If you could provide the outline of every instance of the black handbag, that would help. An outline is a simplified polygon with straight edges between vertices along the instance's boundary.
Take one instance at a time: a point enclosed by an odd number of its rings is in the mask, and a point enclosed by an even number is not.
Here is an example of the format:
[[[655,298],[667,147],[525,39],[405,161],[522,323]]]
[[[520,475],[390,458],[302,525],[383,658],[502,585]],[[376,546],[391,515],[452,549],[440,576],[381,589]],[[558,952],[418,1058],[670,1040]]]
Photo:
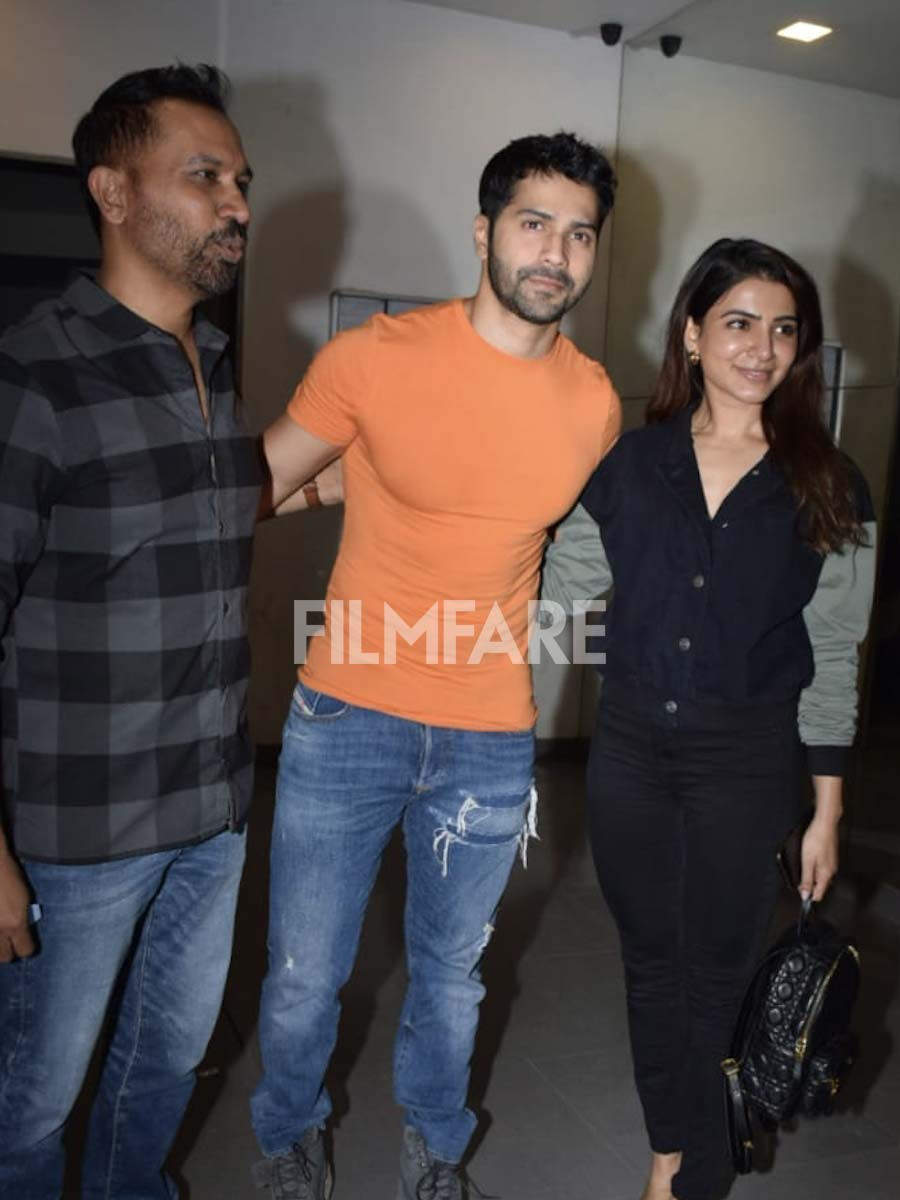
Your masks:
[[[755,1123],[770,1131],[797,1113],[812,1116],[829,1114],[856,1054],[855,1040],[848,1027],[859,984],[859,953],[856,946],[813,912],[812,902],[804,900],[799,919],[770,949],[757,969],[743,1001],[729,1057],[721,1063],[725,1078],[726,1115],[732,1160],[738,1174],[751,1171]]]

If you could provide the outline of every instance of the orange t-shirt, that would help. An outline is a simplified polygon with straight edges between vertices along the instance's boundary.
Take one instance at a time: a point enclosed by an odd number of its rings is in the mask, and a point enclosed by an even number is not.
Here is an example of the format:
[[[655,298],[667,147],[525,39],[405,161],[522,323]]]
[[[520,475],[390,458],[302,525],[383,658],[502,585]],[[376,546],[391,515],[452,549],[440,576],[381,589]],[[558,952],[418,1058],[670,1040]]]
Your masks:
[[[312,636],[301,678],[311,687],[358,705],[436,726],[507,731],[530,728],[536,720],[527,658],[528,602],[536,597],[546,530],[571,508],[585,481],[620,431],[620,404],[604,370],[560,334],[544,358],[526,359],[502,353],[476,334],[459,299],[391,317],[377,315],[360,327],[340,334],[320,351],[288,405],[288,414],[313,435],[344,447],[345,520],[341,544],[327,592],[325,636]]]

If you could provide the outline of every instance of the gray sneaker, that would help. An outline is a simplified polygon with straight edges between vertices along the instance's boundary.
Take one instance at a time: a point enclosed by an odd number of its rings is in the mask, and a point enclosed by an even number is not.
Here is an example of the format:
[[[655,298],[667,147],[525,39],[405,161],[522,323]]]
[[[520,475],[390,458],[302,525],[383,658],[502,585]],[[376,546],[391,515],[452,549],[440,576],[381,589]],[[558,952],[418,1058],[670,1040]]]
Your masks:
[[[258,1189],[270,1189],[270,1200],[330,1200],[333,1183],[331,1167],[327,1160],[321,1129],[311,1128],[305,1132],[299,1142],[295,1143],[288,1154],[265,1158],[252,1168],[253,1179]]]
[[[396,1200],[466,1200],[469,1194],[459,1167],[435,1158],[429,1152],[420,1133],[408,1125],[404,1130],[399,1179]]]

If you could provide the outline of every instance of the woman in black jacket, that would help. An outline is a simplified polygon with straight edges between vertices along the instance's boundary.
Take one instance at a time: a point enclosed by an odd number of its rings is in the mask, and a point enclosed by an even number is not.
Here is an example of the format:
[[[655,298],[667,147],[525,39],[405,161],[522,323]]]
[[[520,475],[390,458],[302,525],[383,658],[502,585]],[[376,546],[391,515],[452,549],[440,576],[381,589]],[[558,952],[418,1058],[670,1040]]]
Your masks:
[[[660,379],[643,428],[624,434],[592,475],[576,509],[548,553],[543,596],[573,605],[615,587],[606,618],[604,683],[588,768],[589,828],[598,877],[621,934],[634,1068],[653,1155],[645,1200],[717,1200],[731,1185],[720,1060],[726,1057],[739,1003],[774,906],[776,850],[803,813],[803,776],[811,776],[816,808],[803,838],[801,892],[821,899],[836,869],[842,776],[855,729],[857,645],[864,635],[870,603],[874,550],[871,502],[859,471],[834,445],[822,418],[821,313],[813,279],[789,256],[755,241],[720,239],[688,271],[672,310]]]

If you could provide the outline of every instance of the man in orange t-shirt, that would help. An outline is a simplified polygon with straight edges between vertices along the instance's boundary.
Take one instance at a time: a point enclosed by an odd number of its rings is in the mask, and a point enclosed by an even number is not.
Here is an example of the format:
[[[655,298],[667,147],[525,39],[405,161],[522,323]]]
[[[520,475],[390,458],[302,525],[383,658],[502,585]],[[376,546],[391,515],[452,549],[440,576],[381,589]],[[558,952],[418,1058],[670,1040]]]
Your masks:
[[[595,147],[564,133],[517,139],[491,159],[482,175],[474,236],[483,271],[476,295],[393,317],[380,316],[336,338],[319,353],[283,415],[264,435],[276,506],[339,452],[343,454],[347,519],[327,594],[325,636],[313,638],[285,726],[272,846],[269,970],[263,990],[259,1032],[265,1074],[252,1101],[254,1127],[264,1155],[256,1179],[275,1197],[328,1197],[331,1177],[320,1133],[331,1110],[323,1079],[336,1037],[339,991],[352,969],[364,912],[384,847],[394,827],[402,822],[407,854],[406,940],[409,984],[395,1049],[395,1095],[406,1112],[398,1200],[463,1197],[459,1164],[476,1122],[465,1101],[482,987],[478,968],[518,846],[523,859],[536,820],[533,778],[533,704],[528,666],[529,604],[536,596],[546,532],[569,508],[620,428],[620,405],[604,371],[559,332],[559,322],[590,284],[601,225],[612,204],[614,181],[608,162]]]

